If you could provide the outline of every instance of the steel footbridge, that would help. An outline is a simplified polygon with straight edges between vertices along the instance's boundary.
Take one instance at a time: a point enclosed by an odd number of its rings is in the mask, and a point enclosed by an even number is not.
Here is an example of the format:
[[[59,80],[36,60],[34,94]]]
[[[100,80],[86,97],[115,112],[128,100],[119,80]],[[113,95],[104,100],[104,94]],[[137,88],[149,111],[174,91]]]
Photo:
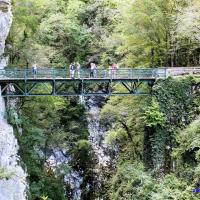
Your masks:
[[[161,79],[165,79],[170,76],[175,77],[186,75],[200,76],[200,67],[195,67],[183,68],[148,68],[144,69],[138,68],[123,68],[115,70],[109,69],[97,69],[92,72],[88,69],[82,69],[79,71],[75,71],[71,75],[68,68],[38,68],[36,72],[34,72],[30,69],[15,68],[9,69],[5,68],[0,70],[0,95],[4,97],[36,96],[77,96],[81,95],[85,96],[98,95],[146,95],[150,93],[152,87],[157,80]]]

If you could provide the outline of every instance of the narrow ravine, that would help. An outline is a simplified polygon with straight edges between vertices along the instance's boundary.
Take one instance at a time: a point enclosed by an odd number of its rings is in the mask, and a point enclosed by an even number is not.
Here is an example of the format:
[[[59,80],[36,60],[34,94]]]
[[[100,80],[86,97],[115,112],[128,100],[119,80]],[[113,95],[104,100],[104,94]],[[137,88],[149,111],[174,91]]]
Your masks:
[[[112,157],[111,155],[113,150],[105,143],[105,139],[107,131],[105,126],[101,123],[100,118],[100,114],[102,106],[104,105],[106,101],[106,97],[100,96],[92,96],[90,97],[85,99],[85,107],[88,114],[88,125],[89,137],[88,139],[90,143],[95,154],[96,159],[96,164],[93,170],[94,170],[95,174],[96,174],[97,190],[100,195],[103,189],[108,177],[107,176],[110,172],[110,170],[113,166]],[[98,200],[99,199],[103,200],[104,198],[105,197],[99,196]]]
[[[88,130],[90,135],[89,136],[89,140],[96,155],[98,160],[97,163],[98,169],[105,168],[103,167],[107,167],[110,165],[111,159],[109,155],[107,152],[108,147],[104,142],[106,132],[105,127],[103,127],[100,123],[100,112],[102,104],[105,102],[105,98],[103,97],[91,97],[85,102],[87,113],[88,111]]]
[[[93,153],[94,151],[96,161],[95,162],[96,164],[94,168],[95,180],[98,185],[98,190],[101,190],[102,185],[106,178],[105,173],[112,163],[111,158],[109,155],[109,148],[104,142],[106,132],[105,128],[100,123],[100,113],[102,105],[105,103],[106,99],[103,97],[91,97],[87,98],[80,96],[80,102],[85,108],[87,113],[88,119],[88,130],[89,134],[88,139],[92,147]],[[64,182],[70,186],[70,200],[80,200],[82,195],[81,185],[83,182],[82,172],[74,170],[70,170],[70,172],[64,175]],[[67,152],[61,153],[65,150],[55,149],[54,148],[53,152],[47,160],[48,166],[55,170],[61,165],[66,164],[64,165],[69,165],[71,159]]]
[[[64,174],[64,181],[65,183],[70,185],[71,190],[71,194],[69,195],[71,196],[70,200],[80,200],[81,198],[81,190],[80,186],[82,182],[82,178],[79,172],[73,170],[66,174]],[[65,164],[63,165],[68,165],[71,159],[71,158],[69,155],[68,156],[66,151],[64,156],[63,154],[63,150],[59,149],[54,149],[53,152],[47,160],[46,162],[51,169],[55,171],[55,170],[59,168],[59,166]]]
[[[26,190],[27,186],[26,179],[26,174],[22,168],[19,164],[20,159],[18,155],[18,151],[19,147],[13,131],[13,128],[10,126],[5,118],[5,114],[6,112],[4,99],[0,96],[0,172],[1,170],[0,177],[0,200],[26,200]],[[3,58],[2,55],[4,53],[5,45],[5,40],[8,34],[12,21],[11,4],[10,0],[1,0],[0,3],[0,70],[7,66],[7,59]]]

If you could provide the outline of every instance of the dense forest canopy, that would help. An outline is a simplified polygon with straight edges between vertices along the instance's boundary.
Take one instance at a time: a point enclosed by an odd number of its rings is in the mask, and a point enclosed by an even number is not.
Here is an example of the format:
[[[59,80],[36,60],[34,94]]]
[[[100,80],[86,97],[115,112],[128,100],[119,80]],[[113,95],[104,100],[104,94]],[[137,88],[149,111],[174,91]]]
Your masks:
[[[200,110],[199,77],[187,76],[175,79],[171,77],[156,82],[150,96],[119,96],[95,99],[100,109],[99,121],[106,135],[101,142],[107,146],[112,163],[104,168],[99,169],[97,156],[89,138],[90,136],[88,122],[89,117],[87,103],[94,103],[92,98],[81,99],[77,97],[29,97],[18,99],[18,112],[19,118],[16,119],[12,109],[8,108],[8,121],[13,125],[20,144],[20,155],[28,174],[28,199],[33,200],[55,200],[76,199],[73,195],[74,187],[66,181],[66,176],[75,172],[81,177],[80,186],[81,194],[79,199],[84,200],[104,199],[109,200],[166,200],[170,199],[187,200],[199,200],[199,195],[192,192],[195,187],[199,187],[200,169],[199,149],[200,145],[199,136],[200,132],[199,119]],[[80,63],[82,67],[87,67],[90,62],[96,62],[98,66],[107,68],[113,63],[118,63],[120,67],[185,67],[198,66],[200,62],[200,2],[196,0],[13,0],[13,24],[6,42],[6,50],[5,55],[9,55],[9,67],[30,67],[35,60],[42,67],[68,67],[71,62],[75,61]],[[52,168],[48,159],[58,151],[69,161]],[[21,126],[22,133],[18,130]]]
[[[123,66],[139,67],[176,66],[194,66],[198,65],[200,61],[199,50],[199,30],[200,26],[199,19],[199,1],[177,0],[125,0],[121,1],[113,0],[87,0],[89,1],[81,0],[13,0],[13,6],[14,22],[7,43],[7,51],[10,55],[10,64],[24,66],[31,64],[32,60],[37,60],[41,66],[65,66],[75,60],[79,61],[82,65],[86,65],[89,61],[96,61],[99,65],[103,65],[107,66],[114,62],[118,62]]]

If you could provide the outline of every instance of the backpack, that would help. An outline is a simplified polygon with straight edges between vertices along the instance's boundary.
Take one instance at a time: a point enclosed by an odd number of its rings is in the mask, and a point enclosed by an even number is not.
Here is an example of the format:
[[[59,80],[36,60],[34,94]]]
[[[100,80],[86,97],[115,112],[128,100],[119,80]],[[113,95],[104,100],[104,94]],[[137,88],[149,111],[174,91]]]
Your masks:
[[[70,66],[70,70],[75,70],[75,67],[72,63]]]

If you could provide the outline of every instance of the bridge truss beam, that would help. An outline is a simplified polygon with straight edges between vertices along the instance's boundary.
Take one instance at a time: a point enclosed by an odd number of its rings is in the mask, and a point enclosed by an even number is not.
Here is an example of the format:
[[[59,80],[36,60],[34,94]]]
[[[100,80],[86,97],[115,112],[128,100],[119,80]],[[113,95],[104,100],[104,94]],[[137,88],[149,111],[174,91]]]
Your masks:
[[[137,95],[141,94],[146,95],[150,94],[152,87],[156,80],[154,79],[120,79],[122,80],[116,79],[29,79],[24,80],[5,80],[0,82],[1,89],[0,94],[2,97],[8,96],[12,97],[19,96],[17,97],[24,96],[80,96],[78,95],[87,96],[98,95],[102,96],[109,95]]]

